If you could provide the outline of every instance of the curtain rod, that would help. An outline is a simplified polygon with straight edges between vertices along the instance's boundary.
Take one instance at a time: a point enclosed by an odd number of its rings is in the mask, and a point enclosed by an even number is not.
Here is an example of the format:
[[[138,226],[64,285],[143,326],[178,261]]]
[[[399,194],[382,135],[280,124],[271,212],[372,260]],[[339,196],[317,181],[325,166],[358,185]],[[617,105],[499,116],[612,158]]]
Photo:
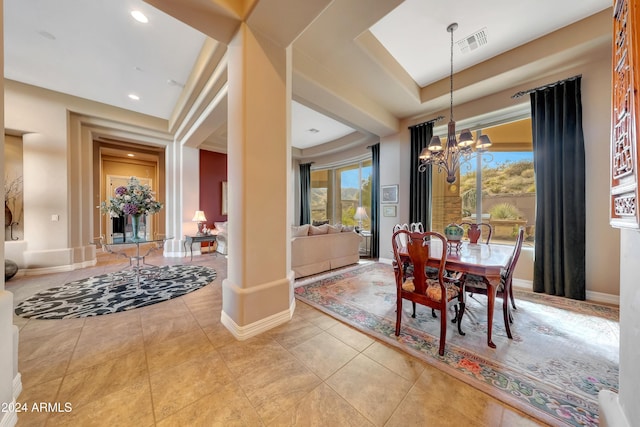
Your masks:
[[[542,89],[550,88],[563,83],[574,80],[583,76],[580,74],[568,78],[534,88],[523,91],[518,92],[512,95],[511,98],[514,99],[518,98],[536,91]]]
[[[444,116],[440,115],[435,118],[418,124],[407,127],[410,129],[416,127],[422,126],[427,124],[434,123],[437,121],[444,119]]]

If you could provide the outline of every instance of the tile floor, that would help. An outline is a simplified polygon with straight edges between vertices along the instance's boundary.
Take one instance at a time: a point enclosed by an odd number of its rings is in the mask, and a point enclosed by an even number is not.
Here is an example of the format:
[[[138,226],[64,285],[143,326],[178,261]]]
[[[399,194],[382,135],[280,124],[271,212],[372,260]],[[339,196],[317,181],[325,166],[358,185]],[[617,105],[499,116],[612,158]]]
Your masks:
[[[58,320],[29,320],[14,316],[14,323],[20,328],[19,361],[23,390],[17,401],[27,404],[28,411],[18,415],[18,426],[388,426],[536,426],[540,424],[517,410],[414,358],[373,339],[299,301],[291,321],[259,336],[238,342],[220,322],[221,302],[221,283],[226,274],[226,259],[221,256],[202,255],[194,258],[193,263],[214,267],[219,275],[211,285],[174,300],[126,312],[84,319]],[[96,267],[48,275],[15,277],[5,284],[17,302],[40,290],[77,279],[123,268],[128,262],[103,253]],[[33,411],[33,403],[59,403],[59,411]],[[186,259],[154,257],[149,262],[156,264],[173,264],[190,262]]]

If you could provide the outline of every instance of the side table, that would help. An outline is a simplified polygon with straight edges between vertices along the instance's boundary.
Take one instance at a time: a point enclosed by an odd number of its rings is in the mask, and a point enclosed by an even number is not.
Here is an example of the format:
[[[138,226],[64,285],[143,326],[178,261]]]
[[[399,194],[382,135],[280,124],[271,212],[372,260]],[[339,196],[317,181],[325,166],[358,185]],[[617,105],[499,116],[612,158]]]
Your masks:
[[[371,239],[372,233],[369,231],[364,231],[364,230],[359,233],[362,237],[364,241],[364,250],[360,252],[365,256],[369,258],[371,257]]]
[[[190,252],[191,262],[193,258],[193,243],[204,242],[209,242],[209,248],[208,252],[211,252],[211,248],[213,248],[214,254],[217,247],[217,234],[209,234],[207,235],[193,236],[189,236],[185,235],[184,247],[185,249],[185,256],[188,250]]]

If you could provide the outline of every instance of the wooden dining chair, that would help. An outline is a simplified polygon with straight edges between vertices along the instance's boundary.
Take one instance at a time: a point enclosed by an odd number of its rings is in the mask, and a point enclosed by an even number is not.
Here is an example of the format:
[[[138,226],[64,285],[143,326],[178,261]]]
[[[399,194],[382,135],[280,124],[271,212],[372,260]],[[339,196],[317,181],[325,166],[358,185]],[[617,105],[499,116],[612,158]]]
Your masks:
[[[394,225],[393,229],[393,233],[395,233],[399,230],[403,230],[410,231],[410,226],[406,223],[401,224],[399,223]],[[397,237],[399,246],[406,246],[407,240],[407,239],[406,235],[400,235]]]
[[[462,222],[457,225],[462,226],[468,234],[469,230],[473,225],[477,225],[481,232],[481,237],[486,238],[484,243],[489,244],[492,236],[493,231],[493,227],[488,223],[483,222],[479,223],[466,222]]]
[[[394,270],[397,292],[396,337],[400,333],[404,299],[411,301],[413,309],[412,317],[416,318],[416,303],[435,309],[440,311],[440,335],[439,354],[444,356],[447,326],[447,311],[452,305],[455,309],[455,316],[453,320],[458,323],[458,331],[461,335],[465,335],[460,326],[465,307],[464,298],[464,293],[459,281],[450,280],[444,277],[444,272],[447,256],[446,239],[442,234],[434,232],[417,233],[404,230],[397,230],[392,237],[392,243],[394,254]],[[438,261],[438,276],[434,279],[427,277],[426,272],[427,263],[430,257],[430,250],[436,238],[442,242],[442,248]],[[407,241],[406,247],[398,246],[399,237],[405,237]],[[401,267],[408,263],[411,268],[405,269]]]
[[[408,238],[406,234],[400,234],[396,235],[397,231],[401,230],[410,231],[410,226],[406,223],[396,223],[393,228],[393,239],[398,246],[399,247],[406,247],[407,242]],[[408,263],[404,262],[398,265],[404,275],[407,273],[407,268],[409,267]],[[392,263],[395,269],[396,263],[395,258]]]
[[[497,296],[503,298],[503,314],[505,326],[508,338],[512,338],[510,326],[513,320],[509,305],[509,299],[514,310],[516,308],[512,288],[512,283],[513,273],[521,252],[524,239],[524,227],[520,227],[515,245],[514,250],[506,267],[501,273],[501,282],[497,290]],[[486,295],[488,289],[485,277],[468,274],[469,275],[463,275],[460,279],[463,283],[465,290],[471,293],[477,293]]]
[[[424,228],[422,223],[420,222],[410,223],[410,231],[414,232],[418,232],[422,233],[424,232]]]

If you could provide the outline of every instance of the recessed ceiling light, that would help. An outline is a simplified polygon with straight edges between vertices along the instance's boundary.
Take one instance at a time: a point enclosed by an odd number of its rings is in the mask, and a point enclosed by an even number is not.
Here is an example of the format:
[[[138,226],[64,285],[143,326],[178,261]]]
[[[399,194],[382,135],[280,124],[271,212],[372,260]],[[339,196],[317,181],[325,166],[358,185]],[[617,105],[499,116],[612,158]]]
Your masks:
[[[317,133],[321,132],[319,130],[314,128],[310,128],[309,130],[308,128],[308,132],[313,133]]]
[[[133,94],[129,94],[128,97],[133,100],[138,100],[141,98],[137,95]]]
[[[127,156],[130,157],[134,157],[136,156],[132,153],[128,153]]]
[[[148,23],[148,19],[141,11],[135,10],[131,12],[131,16],[137,21],[143,23]]]

